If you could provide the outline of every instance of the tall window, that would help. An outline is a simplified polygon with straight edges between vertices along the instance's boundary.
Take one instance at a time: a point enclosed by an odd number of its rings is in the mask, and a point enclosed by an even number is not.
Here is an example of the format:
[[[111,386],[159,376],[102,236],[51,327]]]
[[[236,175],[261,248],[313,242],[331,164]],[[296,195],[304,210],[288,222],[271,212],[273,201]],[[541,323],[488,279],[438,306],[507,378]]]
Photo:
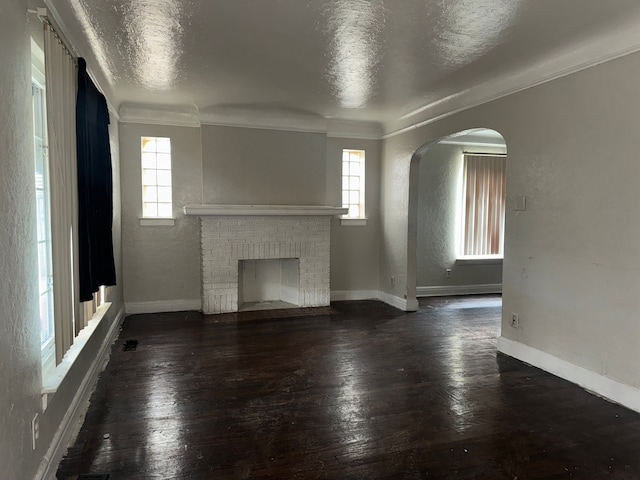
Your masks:
[[[33,43],[32,48],[32,96],[33,118],[36,198],[37,218],[37,242],[39,291],[40,334],[43,365],[49,366],[53,361],[55,352],[53,298],[52,259],[50,207],[49,174],[47,147],[46,110],[45,95],[45,80],[43,64],[43,51]]]
[[[503,254],[505,208],[506,196],[506,157],[495,155],[467,154],[464,158],[463,174],[462,220],[460,253],[462,258],[502,258]]]
[[[172,218],[172,190],[171,167],[171,147],[170,138],[162,137],[141,137],[142,174],[143,204],[143,217],[150,218]]]
[[[345,149],[343,150],[342,167],[342,207],[349,209],[347,217],[356,219],[365,218],[365,151]]]

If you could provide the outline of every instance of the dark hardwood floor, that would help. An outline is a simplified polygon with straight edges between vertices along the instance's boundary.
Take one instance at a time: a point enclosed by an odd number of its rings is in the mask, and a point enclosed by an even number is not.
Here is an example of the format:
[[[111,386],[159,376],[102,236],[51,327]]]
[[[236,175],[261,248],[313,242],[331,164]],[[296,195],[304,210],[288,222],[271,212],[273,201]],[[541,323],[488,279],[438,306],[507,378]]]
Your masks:
[[[596,397],[567,382],[496,352],[501,302],[498,296],[422,299],[420,312],[406,314],[378,302],[340,302],[324,309],[277,312],[206,316],[192,312],[128,316],[106,371],[102,372],[81,432],[59,467],[58,479],[74,479],[80,473],[109,473],[112,479],[474,479],[640,479],[640,415]],[[122,351],[123,342],[134,339],[139,342],[135,351]]]

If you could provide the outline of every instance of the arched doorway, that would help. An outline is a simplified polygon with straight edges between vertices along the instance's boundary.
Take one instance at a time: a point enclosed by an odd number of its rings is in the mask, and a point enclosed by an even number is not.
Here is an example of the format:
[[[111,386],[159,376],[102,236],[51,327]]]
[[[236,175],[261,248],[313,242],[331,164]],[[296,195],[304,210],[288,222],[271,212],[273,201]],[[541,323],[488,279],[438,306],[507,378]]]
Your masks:
[[[422,145],[411,157],[408,208],[407,263],[407,283],[408,303],[418,309],[417,297],[485,293],[502,293],[502,252],[481,249],[476,251],[469,249],[469,245],[475,241],[464,233],[484,222],[492,225],[488,233],[481,233],[478,238],[491,234],[492,230],[501,229],[500,234],[504,239],[504,202],[502,208],[501,225],[495,224],[495,211],[490,221],[481,215],[469,215],[465,207],[471,211],[468,195],[463,201],[464,186],[471,183],[464,180],[464,170],[471,168],[472,161],[480,161],[479,166],[495,160],[502,170],[492,173],[493,177],[506,181],[506,142],[500,133],[490,129],[479,128],[456,133]],[[497,195],[492,186],[491,195]]]

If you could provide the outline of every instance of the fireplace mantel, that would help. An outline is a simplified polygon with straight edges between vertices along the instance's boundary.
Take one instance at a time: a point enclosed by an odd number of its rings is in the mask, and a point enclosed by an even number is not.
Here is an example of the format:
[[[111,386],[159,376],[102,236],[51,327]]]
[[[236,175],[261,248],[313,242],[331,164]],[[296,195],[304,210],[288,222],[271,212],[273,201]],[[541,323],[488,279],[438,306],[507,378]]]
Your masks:
[[[331,206],[293,205],[238,205],[216,204],[195,204],[193,205],[187,205],[183,207],[184,214],[188,216],[330,216],[343,215],[349,212],[347,208]]]

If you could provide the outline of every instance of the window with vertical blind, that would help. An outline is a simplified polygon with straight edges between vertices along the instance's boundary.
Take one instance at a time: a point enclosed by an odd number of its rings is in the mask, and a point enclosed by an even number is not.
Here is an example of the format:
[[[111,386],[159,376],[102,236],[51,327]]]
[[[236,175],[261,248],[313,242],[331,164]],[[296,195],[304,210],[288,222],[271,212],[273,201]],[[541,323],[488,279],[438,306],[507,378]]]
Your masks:
[[[464,154],[462,189],[461,236],[459,258],[503,258],[505,206],[506,202],[506,155]]]
[[[172,183],[171,160],[171,143],[170,138],[162,137],[141,137],[142,186],[143,218],[172,218],[173,214],[172,207]]]
[[[40,332],[42,352],[42,371],[43,385],[59,382],[61,370],[56,370],[77,339],[79,332],[86,327],[100,305],[105,303],[108,290],[103,287],[86,302],[81,302],[79,293],[78,220],[78,189],[76,110],[77,76],[76,61],[49,23],[43,28],[42,49],[36,39],[32,38],[32,76],[31,91],[32,95],[35,172],[35,187],[37,214],[37,244],[39,280]]]
[[[364,180],[365,170],[365,151],[361,150],[344,149],[343,151],[342,166],[342,207],[350,209],[345,217],[351,219],[365,219],[365,184]]]

